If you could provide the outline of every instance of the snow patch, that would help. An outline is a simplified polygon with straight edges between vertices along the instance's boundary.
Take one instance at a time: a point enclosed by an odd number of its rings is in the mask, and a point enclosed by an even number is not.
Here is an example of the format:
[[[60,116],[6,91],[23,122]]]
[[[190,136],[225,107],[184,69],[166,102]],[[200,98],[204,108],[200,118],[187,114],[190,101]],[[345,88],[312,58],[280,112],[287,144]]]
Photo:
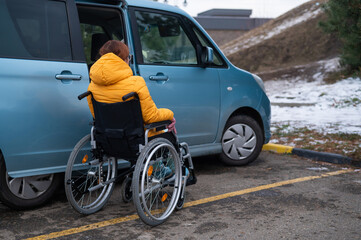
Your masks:
[[[281,130],[292,130],[292,128],[301,128],[305,126],[310,129],[325,133],[352,133],[361,134],[361,82],[360,78],[352,78],[344,79],[333,84],[327,84],[322,81],[324,72],[320,72],[315,78],[316,80],[312,82],[308,82],[299,78],[283,80],[274,80],[265,82],[265,87],[272,105],[272,126],[291,126]],[[330,68],[338,68],[333,59],[323,66]]]
[[[272,139],[268,142],[271,143],[275,143],[273,144],[279,143],[279,140],[277,139]]]
[[[284,22],[280,25],[276,27],[265,36],[264,39],[268,39],[274,36],[279,34],[285,30],[296,25],[305,21],[309,19],[311,19],[315,17],[319,14],[320,14],[322,10],[320,9],[318,9],[314,11],[306,11],[300,16],[293,19],[288,20]]]
[[[328,141],[324,140],[313,140],[315,141],[311,141],[310,144],[315,145],[320,144],[324,144]]]
[[[312,168],[307,168],[307,170],[318,171],[328,171],[329,169],[325,167],[310,167]]]
[[[293,139],[294,142],[301,141],[303,141],[303,138],[297,138]]]

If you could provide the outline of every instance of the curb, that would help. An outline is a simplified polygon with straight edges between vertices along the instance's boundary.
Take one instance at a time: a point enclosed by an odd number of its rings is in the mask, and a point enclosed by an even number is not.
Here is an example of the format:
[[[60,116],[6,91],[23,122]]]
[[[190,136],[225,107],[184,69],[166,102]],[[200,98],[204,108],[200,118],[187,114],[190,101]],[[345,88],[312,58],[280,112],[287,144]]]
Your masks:
[[[310,150],[297,148],[277,144],[273,144],[270,143],[263,145],[262,151],[269,151],[281,154],[293,154],[302,157],[308,158],[313,160],[337,164],[348,164],[356,166],[361,166],[361,163],[353,161],[353,159],[337,154],[322,152],[318,152]]]

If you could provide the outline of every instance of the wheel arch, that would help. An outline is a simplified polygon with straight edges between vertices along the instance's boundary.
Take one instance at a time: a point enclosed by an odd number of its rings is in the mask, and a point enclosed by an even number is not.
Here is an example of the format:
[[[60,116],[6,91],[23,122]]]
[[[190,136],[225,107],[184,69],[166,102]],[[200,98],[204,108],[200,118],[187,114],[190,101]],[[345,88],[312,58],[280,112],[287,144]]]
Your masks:
[[[1,147],[0,149],[0,160],[2,158],[4,162],[4,166],[6,167],[6,163],[4,154],[3,153]]]
[[[244,115],[248,116],[254,119],[258,123],[262,130],[263,140],[264,142],[265,140],[265,135],[264,130],[265,132],[264,126],[261,115],[254,109],[250,107],[243,107],[239,108],[232,113],[227,120],[226,123],[233,117],[235,116]],[[223,130],[222,133],[224,130],[223,128]]]

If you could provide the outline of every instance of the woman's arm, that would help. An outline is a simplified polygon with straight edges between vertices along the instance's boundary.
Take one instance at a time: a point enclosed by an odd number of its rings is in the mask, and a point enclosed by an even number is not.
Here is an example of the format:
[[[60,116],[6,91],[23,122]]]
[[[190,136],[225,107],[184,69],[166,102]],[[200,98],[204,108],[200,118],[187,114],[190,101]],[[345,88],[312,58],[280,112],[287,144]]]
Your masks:
[[[142,77],[137,77],[137,76],[133,78],[136,78],[136,83],[137,93],[139,97],[140,101],[143,118],[144,123],[147,124],[155,122],[163,121],[168,120],[173,120],[174,116],[173,112],[171,110],[164,108],[157,108],[155,103],[154,103],[144,80]]]

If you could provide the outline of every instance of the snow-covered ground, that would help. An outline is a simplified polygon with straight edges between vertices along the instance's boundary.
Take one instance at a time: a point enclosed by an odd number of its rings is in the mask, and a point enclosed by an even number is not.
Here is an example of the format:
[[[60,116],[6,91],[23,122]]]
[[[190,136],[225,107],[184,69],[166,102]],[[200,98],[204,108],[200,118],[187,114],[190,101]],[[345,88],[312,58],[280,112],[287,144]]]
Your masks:
[[[361,82],[360,78],[350,78],[344,79],[333,84],[327,84],[323,81],[324,71],[314,75],[312,81],[299,78],[289,79],[284,79],[265,82],[266,90],[272,105],[272,130],[275,130],[276,126],[287,126],[285,131],[293,131],[294,129],[306,127],[311,130],[316,130],[322,133],[355,133],[361,135]],[[336,58],[331,60],[324,62],[325,69],[335,69]]]

